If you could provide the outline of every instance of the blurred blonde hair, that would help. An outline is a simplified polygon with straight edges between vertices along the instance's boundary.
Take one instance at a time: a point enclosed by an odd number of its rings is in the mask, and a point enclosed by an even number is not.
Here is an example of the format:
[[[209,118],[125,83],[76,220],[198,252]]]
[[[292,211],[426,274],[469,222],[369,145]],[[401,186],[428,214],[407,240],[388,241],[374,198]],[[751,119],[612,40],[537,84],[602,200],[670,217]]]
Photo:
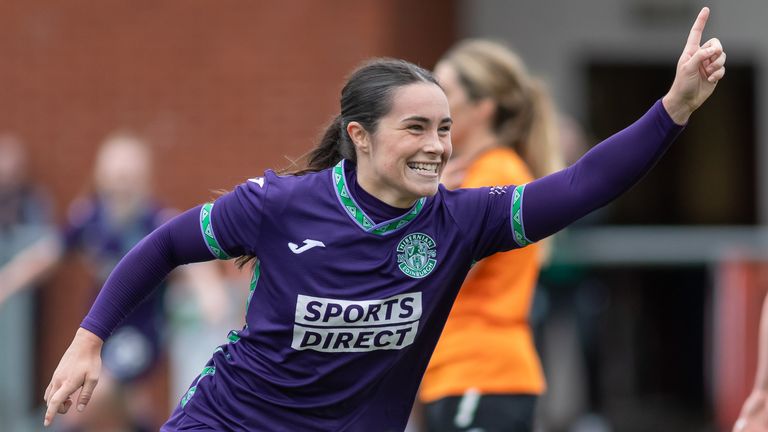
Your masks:
[[[496,108],[492,126],[502,144],[515,150],[529,166],[534,176],[538,178],[561,169],[563,164],[558,138],[557,117],[552,100],[544,83],[529,74],[521,58],[501,43],[488,40],[470,39],[459,43],[447,52],[440,61],[452,67],[455,71],[461,84],[467,92],[470,99],[474,101],[489,98],[495,102]]]

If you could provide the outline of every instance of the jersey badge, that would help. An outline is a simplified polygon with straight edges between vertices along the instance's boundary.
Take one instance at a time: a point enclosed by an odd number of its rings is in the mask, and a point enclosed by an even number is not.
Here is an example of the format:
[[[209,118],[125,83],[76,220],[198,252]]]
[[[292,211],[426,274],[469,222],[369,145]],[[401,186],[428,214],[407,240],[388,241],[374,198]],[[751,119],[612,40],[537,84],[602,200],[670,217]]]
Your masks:
[[[397,260],[399,269],[405,274],[413,278],[421,278],[425,277],[431,273],[435,267],[436,263],[436,242],[429,236],[422,233],[411,233],[404,237],[398,244],[396,248],[397,252]]]

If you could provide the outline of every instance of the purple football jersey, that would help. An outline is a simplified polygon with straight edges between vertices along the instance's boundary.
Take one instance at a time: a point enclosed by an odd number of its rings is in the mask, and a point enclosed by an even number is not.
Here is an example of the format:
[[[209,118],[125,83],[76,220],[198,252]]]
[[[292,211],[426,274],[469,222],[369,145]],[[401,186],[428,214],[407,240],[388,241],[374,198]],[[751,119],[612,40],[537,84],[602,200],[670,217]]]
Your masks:
[[[183,397],[180,405],[189,416],[218,430],[303,431],[403,431],[422,376],[461,283],[473,262],[496,252],[519,247],[513,236],[513,196],[521,196],[513,186],[449,191],[441,186],[435,197],[423,198],[397,218],[378,223],[372,219],[350,192],[354,166],[343,161],[333,168],[301,176],[279,176],[272,172],[250,180],[201,209],[201,230],[212,253],[221,259],[248,254],[258,257],[247,307],[245,328],[230,334],[230,342],[218,348],[208,365]]]

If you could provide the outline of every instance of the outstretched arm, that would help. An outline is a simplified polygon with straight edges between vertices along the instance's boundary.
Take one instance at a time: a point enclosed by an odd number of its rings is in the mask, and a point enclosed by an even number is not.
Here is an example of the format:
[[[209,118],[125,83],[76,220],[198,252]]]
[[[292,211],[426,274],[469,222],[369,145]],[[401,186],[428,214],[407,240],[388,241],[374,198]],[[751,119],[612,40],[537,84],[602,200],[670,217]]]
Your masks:
[[[43,423],[48,427],[56,413],[65,414],[72,404],[72,395],[80,388],[77,410],[82,411],[89,401],[98,380],[101,365],[100,354],[102,343],[125,317],[158,286],[171,270],[180,265],[215,259],[207,247],[200,230],[199,217],[201,207],[197,207],[178,216],[156,230],[134,247],[120,262],[109,277],[69,347],[61,359],[45,392],[45,399],[48,406]]]
[[[734,426],[734,432],[752,432],[765,431],[768,424],[768,296],[766,296],[763,305],[760,324],[758,347],[758,365],[755,382],[752,392],[743,405],[739,418]]]
[[[690,116],[712,93],[717,83],[724,75],[725,54],[719,41],[713,38],[700,46],[701,36],[709,14],[709,8],[704,8],[699,14],[690,32],[684,49],[678,62],[675,79],[668,93],[635,123],[597,145],[572,166],[564,170],[534,181],[522,188],[522,222],[518,227],[521,245],[547,237],[587,214],[605,205],[627,190],[646,174],[664,153],[680,131]]]

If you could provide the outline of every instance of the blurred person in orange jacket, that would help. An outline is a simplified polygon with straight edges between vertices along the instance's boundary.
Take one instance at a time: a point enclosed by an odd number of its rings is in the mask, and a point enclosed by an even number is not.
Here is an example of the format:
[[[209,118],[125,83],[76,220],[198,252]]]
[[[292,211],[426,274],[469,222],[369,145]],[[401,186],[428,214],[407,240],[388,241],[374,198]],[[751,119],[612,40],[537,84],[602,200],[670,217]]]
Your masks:
[[[537,397],[545,390],[545,381],[528,322],[529,312],[544,252],[538,243],[527,248],[496,254],[477,263],[463,284],[423,380],[419,397],[425,405],[425,420],[429,430],[441,432],[471,430],[516,431],[531,430]],[[513,184],[524,184],[562,168],[557,132],[556,112],[543,84],[529,74],[520,58],[502,44],[484,40],[467,40],[452,48],[437,64],[435,73],[446,93],[454,122],[451,133],[455,153],[443,175],[443,183],[450,189]]]

